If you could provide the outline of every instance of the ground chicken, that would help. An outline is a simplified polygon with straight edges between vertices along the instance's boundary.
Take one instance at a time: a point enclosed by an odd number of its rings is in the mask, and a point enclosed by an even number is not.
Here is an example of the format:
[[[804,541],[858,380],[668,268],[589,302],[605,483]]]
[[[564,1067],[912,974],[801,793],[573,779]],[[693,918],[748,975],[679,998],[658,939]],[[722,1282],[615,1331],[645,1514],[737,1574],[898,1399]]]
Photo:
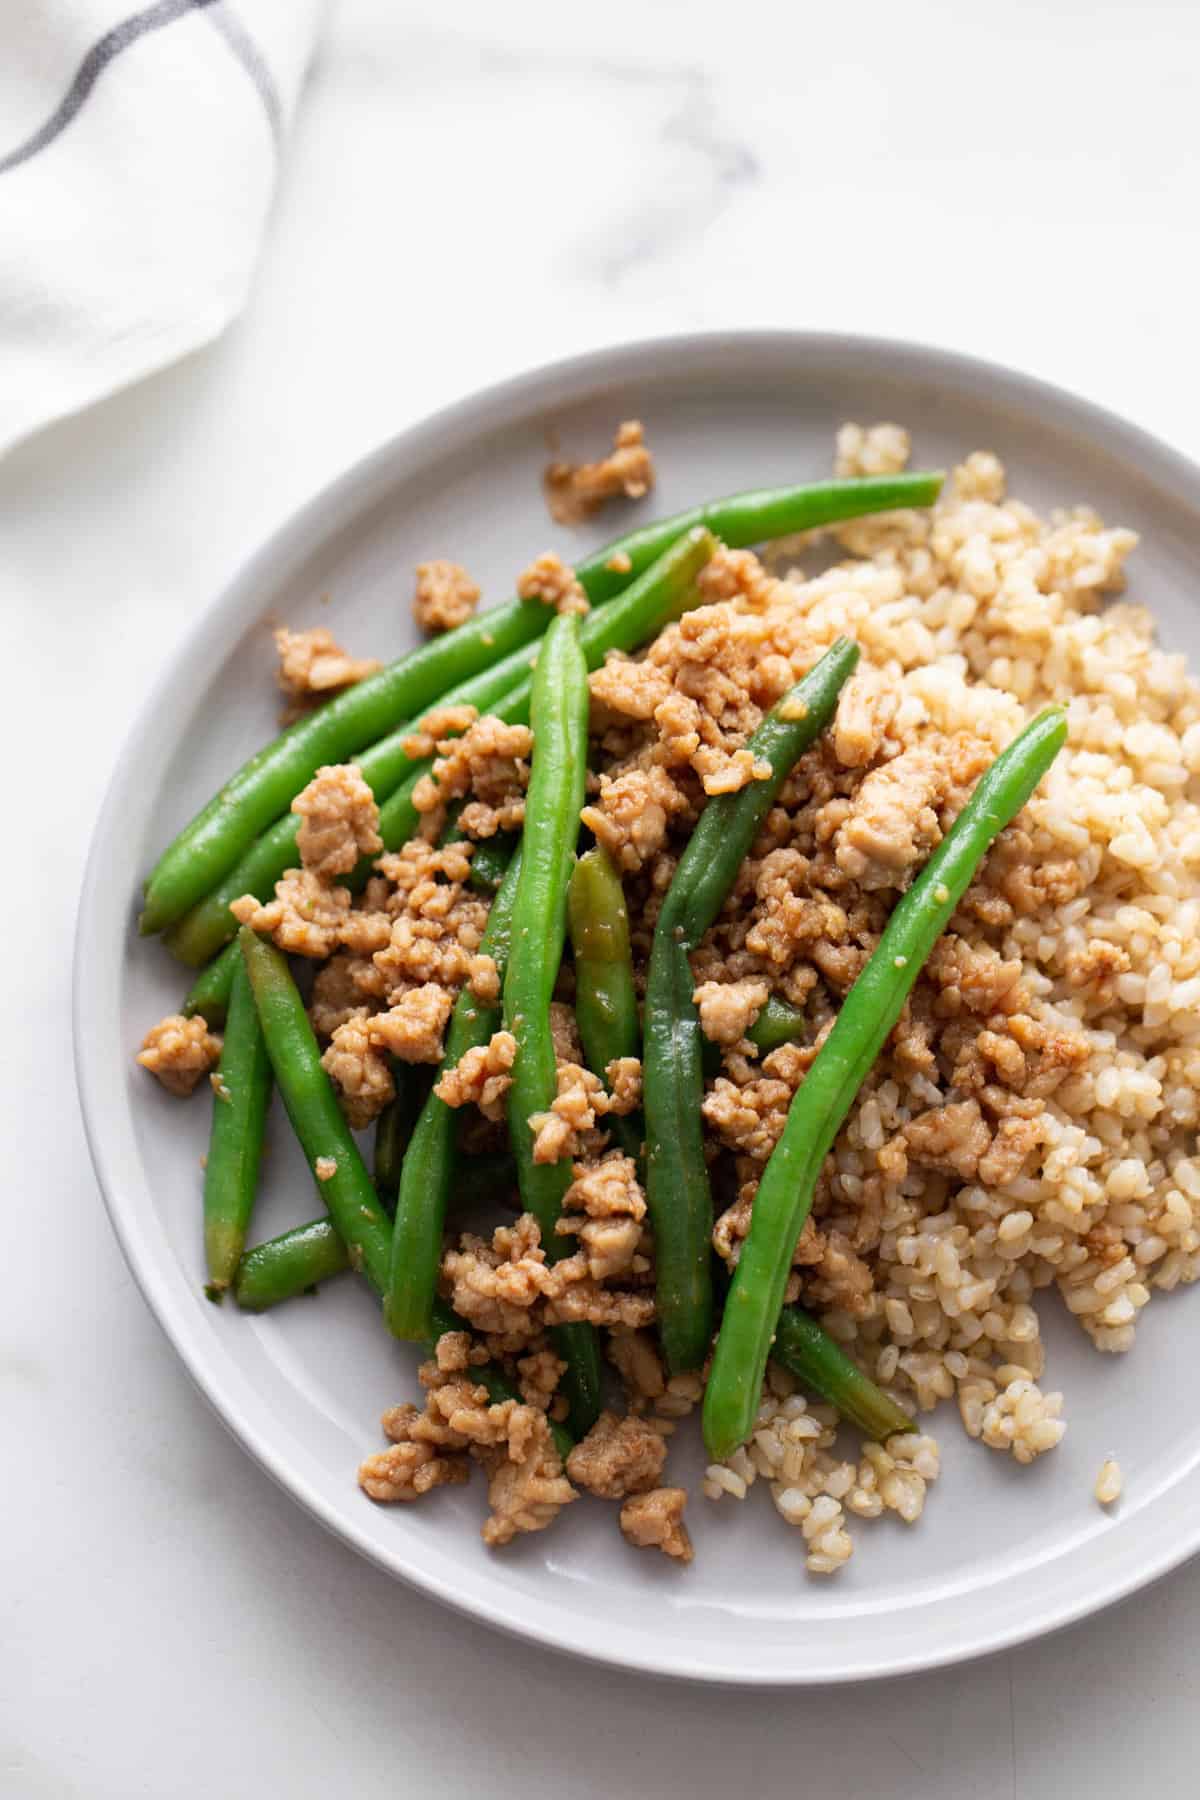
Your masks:
[[[453,995],[437,984],[426,983],[399,995],[387,1011],[376,1014],[367,1021],[366,1030],[368,1040],[375,1049],[385,1051],[404,1062],[436,1064],[441,1061],[444,1030],[454,1003]]]
[[[574,570],[554,552],[549,550],[544,552],[519,575],[517,582],[517,595],[523,601],[534,601],[553,608],[559,613],[586,614],[590,607],[584,590],[577,578]]]
[[[370,1498],[379,1502],[399,1502],[415,1500],[439,1485],[462,1485],[469,1480],[470,1468],[466,1455],[440,1452],[429,1443],[401,1442],[364,1459],[358,1471],[359,1483]]]
[[[692,998],[699,1011],[702,1033],[712,1042],[724,1045],[734,1044],[743,1039],[767,1001],[769,990],[766,982],[749,979],[727,983],[712,981],[703,983],[695,989]]]
[[[230,910],[239,923],[248,925],[258,934],[270,937],[282,951],[318,960],[330,957],[342,942],[342,934],[351,914],[351,894],[347,888],[328,885],[308,870],[288,870],[276,885],[273,899],[262,904],[250,893],[232,902]]]
[[[945,1170],[966,1181],[978,1175],[980,1160],[991,1146],[991,1134],[981,1114],[978,1102],[973,1099],[930,1109],[909,1122],[902,1133],[908,1157],[926,1167]]]
[[[642,1062],[640,1058],[629,1056],[612,1059],[605,1067],[604,1076],[609,1091],[610,1111],[617,1116],[627,1116],[638,1109],[642,1103],[643,1085]]]
[[[849,768],[866,768],[880,753],[899,704],[898,684],[874,664],[863,662],[842,689],[835,717],[833,737],[835,753],[839,762]]]
[[[568,1365],[550,1349],[543,1346],[516,1360],[518,1383],[522,1398],[528,1404],[547,1411],[550,1407],[562,1377]]]
[[[370,1028],[373,1021],[365,1011],[359,1011],[337,1026],[322,1057],[322,1066],[333,1082],[344,1113],[352,1129],[362,1130],[375,1119],[394,1096],[395,1089],[387,1055],[372,1038]]]
[[[434,755],[440,740],[450,740],[467,731],[479,716],[478,709],[472,704],[450,704],[433,708],[421,718],[416,728],[403,739],[404,752],[415,761]]]
[[[647,1403],[661,1397],[666,1392],[666,1374],[653,1337],[646,1331],[623,1329],[610,1332],[606,1351],[621,1376],[631,1410],[644,1408]]]
[[[221,1053],[222,1039],[210,1032],[203,1016],[168,1015],[148,1031],[136,1059],[139,1064],[154,1074],[168,1091],[181,1097],[189,1095],[204,1076],[216,1066]]]
[[[355,659],[340,646],[327,628],[319,627],[299,632],[281,628],[275,631],[274,637],[279,659],[278,684],[293,703],[325,695],[355,684],[382,667],[376,659]]]
[[[498,1121],[504,1118],[504,1100],[511,1083],[511,1070],[516,1054],[516,1038],[509,1032],[503,1030],[494,1034],[487,1044],[469,1049],[454,1067],[441,1075],[433,1091],[447,1105],[455,1109],[472,1103],[489,1119]]]
[[[633,420],[620,423],[615,435],[613,453],[596,463],[575,465],[559,460],[552,462],[544,473],[544,489],[549,510],[556,522],[567,525],[581,522],[609,499],[621,494],[631,499],[641,498],[654,485],[655,473],[652,455],[644,440],[644,430],[640,421]]]
[[[523,798],[528,779],[528,759],[533,737],[527,725],[509,725],[488,714],[471,723],[461,736],[436,741],[438,756],[431,773],[419,780],[413,791],[413,802],[419,812],[429,813],[472,793],[476,803],[498,814],[490,831],[476,831],[477,835],[489,836],[497,829],[508,829],[523,820]]]
[[[839,867],[865,889],[904,887],[915,865],[923,861],[941,837],[935,805],[945,790],[945,762],[935,751],[917,746],[867,774],[858,788],[849,815],[836,834],[836,856]]]
[[[598,800],[582,809],[581,820],[624,871],[639,870],[665,844],[669,821],[688,810],[688,800],[663,767],[653,764],[646,768],[633,767],[614,777],[601,774]]]
[[[634,1161],[619,1152],[611,1152],[594,1165],[575,1164],[574,1179],[563,1198],[561,1215],[556,1228],[561,1235],[574,1235],[587,1262],[588,1274],[597,1282],[629,1271],[638,1251],[646,1205]]]
[[[464,624],[474,614],[480,598],[480,588],[461,565],[445,560],[434,560],[417,565],[413,610],[417,624],[428,633],[444,631]]]
[[[620,1418],[610,1411],[604,1411],[589,1432],[572,1450],[567,1460],[567,1473],[573,1483],[600,1499],[616,1500],[647,1491],[655,1486],[665,1463],[667,1447],[662,1435],[633,1415]]]
[[[292,803],[291,811],[301,818],[296,841],[303,868],[326,884],[355,868],[361,857],[374,856],[384,848],[378,832],[378,808],[371,790],[356,763],[322,767]]]
[[[600,1080],[589,1070],[574,1062],[561,1062],[556,1069],[557,1094],[550,1111],[531,1114],[527,1125],[534,1136],[533,1159],[535,1164],[554,1163],[581,1154],[585,1144],[585,1135],[595,1129],[598,1116],[609,1111],[608,1097]]]
[[[621,1532],[631,1544],[637,1547],[657,1547],[668,1556],[686,1564],[693,1560],[693,1548],[683,1517],[687,1501],[686,1489],[669,1487],[656,1489],[628,1500],[622,1506],[619,1518]]]
[[[613,725],[631,720],[644,723],[654,719],[656,710],[673,692],[669,676],[644,660],[634,660],[620,652],[610,652],[603,665],[589,676],[590,708],[590,727],[595,734]]]

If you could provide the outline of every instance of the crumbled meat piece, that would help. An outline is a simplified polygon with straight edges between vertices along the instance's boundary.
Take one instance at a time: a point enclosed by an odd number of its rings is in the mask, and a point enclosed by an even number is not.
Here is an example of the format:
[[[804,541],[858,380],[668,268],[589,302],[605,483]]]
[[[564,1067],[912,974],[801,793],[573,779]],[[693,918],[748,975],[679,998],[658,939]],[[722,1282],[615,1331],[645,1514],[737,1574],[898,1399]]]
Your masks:
[[[694,1552],[683,1517],[687,1501],[687,1490],[667,1486],[627,1500],[622,1506],[619,1518],[621,1532],[631,1544],[637,1547],[657,1547],[667,1555],[686,1564],[692,1561]]]
[[[440,1485],[463,1485],[469,1480],[470,1468],[466,1456],[452,1452],[439,1454],[438,1450],[428,1443],[405,1441],[369,1456],[361,1464],[358,1475],[359,1483],[371,1499],[385,1503],[412,1501]]]
[[[452,801],[473,792],[476,801],[502,814],[504,828],[520,818],[503,814],[504,805],[515,800],[522,801],[529,773],[527,760],[532,746],[532,735],[527,725],[509,725],[489,714],[476,719],[461,736],[436,741],[438,756],[431,773],[420,780],[413,790],[413,802],[419,812],[429,813]]]
[[[700,572],[697,582],[698,589],[706,601],[738,600],[755,609],[763,609],[782,585],[770,575],[754,552],[747,549],[732,549],[720,543],[713,556]]]
[[[370,1010],[371,998],[362,985],[365,979],[369,984],[375,973],[373,963],[341,951],[316,970],[309,1009],[309,1017],[317,1036],[329,1038],[337,1027],[351,1017]]]
[[[666,1390],[666,1374],[652,1335],[644,1331],[617,1329],[610,1333],[607,1346],[608,1355],[621,1376],[631,1407],[640,1406],[661,1396]]]
[[[630,1270],[638,1250],[646,1205],[633,1160],[618,1152],[611,1152],[594,1165],[576,1164],[574,1178],[563,1199],[563,1209],[556,1228],[561,1235],[574,1234],[586,1259],[589,1275],[598,1282]]]
[[[647,768],[633,767],[614,777],[601,774],[599,799],[582,810],[580,819],[624,871],[637,870],[665,844],[669,820],[688,810],[688,801],[664,768],[654,763]]]
[[[301,818],[296,841],[303,868],[325,884],[353,869],[362,856],[373,856],[384,848],[378,832],[378,809],[372,792],[355,763],[322,767],[292,803],[291,810]]]
[[[673,692],[669,676],[651,664],[614,651],[609,653],[603,665],[589,675],[590,707],[590,723],[593,731],[601,731],[613,724],[631,720],[645,723],[654,718],[656,710]]]
[[[862,662],[842,689],[834,722],[834,747],[838,762],[849,768],[866,768],[878,754],[897,710],[899,695],[897,684],[875,665]]]
[[[654,1297],[651,1293],[609,1289],[587,1279],[565,1286],[546,1301],[545,1322],[549,1325],[585,1322],[598,1326],[640,1328],[649,1325],[656,1316]],[[566,1269],[567,1263],[556,1264],[556,1272]]]
[[[695,989],[692,998],[699,1011],[702,1033],[712,1042],[730,1046],[744,1038],[767,1001],[769,990],[766,982],[750,979],[727,983],[712,981],[703,983]]]
[[[566,1370],[567,1364],[548,1348],[540,1348],[518,1359],[517,1364],[518,1382],[523,1401],[546,1412],[550,1406],[562,1376]]]
[[[567,1473],[572,1482],[600,1499],[616,1500],[652,1489],[663,1471],[667,1447],[664,1438],[634,1415],[621,1418],[610,1411],[604,1411],[586,1436],[574,1446],[567,1460]]]
[[[483,1006],[490,1007],[498,1003],[501,995],[501,983],[498,967],[493,957],[485,953],[478,953],[470,959],[466,984],[473,998]]]
[[[468,1468],[464,1450],[474,1456],[488,1472],[491,1515],[482,1529],[488,1545],[503,1545],[520,1532],[542,1530],[576,1494],[563,1474],[545,1413],[514,1399],[489,1405],[487,1391],[462,1373],[450,1373],[431,1362],[421,1369],[421,1380],[427,1391],[424,1414],[409,1405],[394,1408],[384,1415],[383,1426],[395,1448],[367,1459],[360,1470],[360,1482],[371,1497],[381,1501],[408,1500],[436,1485],[466,1481]]]
[[[421,628],[430,633],[448,630],[464,624],[474,613],[480,598],[480,588],[460,564],[439,559],[417,565],[413,610],[416,621]]]
[[[557,523],[569,525],[580,522],[611,498],[622,494],[631,499],[641,498],[654,485],[655,471],[652,456],[644,441],[644,428],[639,420],[622,422],[615,433],[613,453],[598,462],[578,465],[559,460],[552,462],[545,471],[544,488],[549,511]]]
[[[533,1160],[535,1164],[558,1162],[578,1155],[583,1147],[584,1135],[596,1127],[597,1116],[609,1110],[608,1097],[598,1077],[578,1063],[562,1062],[556,1069],[557,1094],[550,1111],[532,1114],[527,1122],[534,1137]]]
[[[562,1507],[578,1497],[564,1474],[545,1414],[534,1411],[531,1416],[536,1421],[527,1450],[519,1460],[505,1459],[497,1450],[480,1457],[490,1469],[488,1499],[491,1514],[483,1528],[483,1541],[494,1548],[511,1541],[516,1535],[544,1530],[554,1521]]]
[[[940,1016],[954,1016],[963,1009],[984,1017],[997,1013],[1016,1013],[1027,1003],[1028,996],[1021,982],[1022,964],[1018,958],[1005,960],[988,947],[976,950],[955,934],[947,933],[937,942],[925,966],[924,976],[940,990],[933,1010]]]
[[[152,1073],[169,1092],[182,1097],[190,1094],[202,1078],[214,1068],[220,1056],[223,1040],[210,1032],[203,1016],[168,1015],[148,1031],[136,1059],[138,1063]]]
[[[572,567],[564,562],[555,552],[549,550],[544,552],[519,575],[517,582],[517,595],[523,601],[533,601],[553,608],[558,613],[586,614],[590,608],[587,597]]]
[[[336,1028],[322,1057],[322,1065],[336,1088],[341,1106],[352,1129],[362,1130],[375,1119],[394,1096],[395,1088],[387,1057],[371,1037],[369,1016],[364,1011],[353,1014]]]
[[[911,870],[939,842],[941,834],[935,804],[944,791],[945,765],[936,752],[917,746],[867,774],[859,786],[849,815],[836,834],[836,857],[839,867],[866,890],[903,886]]]
[[[1009,1117],[1000,1121],[990,1147],[978,1162],[978,1179],[987,1186],[1001,1186],[1014,1179],[1020,1172],[1026,1158],[1042,1140],[1043,1130],[1040,1118]]]
[[[278,674],[279,686],[293,702],[321,696],[355,684],[382,667],[376,659],[355,659],[340,646],[327,628],[318,627],[299,632],[281,628],[275,631],[274,636],[280,664]]]
[[[874,1285],[869,1265],[859,1256],[846,1237],[835,1229],[821,1235],[814,1227],[813,1237],[819,1247],[819,1258],[805,1282],[805,1293],[810,1302],[821,1309],[835,1308],[853,1318],[861,1318],[870,1314]],[[803,1263],[803,1253],[798,1245],[797,1262]],[[812,1225],[811,1217],[805,1224]]]
[[[314,959],[328,958],[338,947],[351,911],[351,894],[347,888],[327,885],[309,870],[288,870],[276,885],[274,898],[261,905],[254,896],[248,894],[232,902],[230,910],[239,923],[248,925],[259,935],[269,936],[282,951]]]
[[[767,1077],[751,1081],[740,1087],[725,1077],[718,1077],[705,1096],[702,1107],[704,1119],[726,1146],[762,1162],[766,1162],[783,1130],[793,1092],[785,1082]]]
[[[403,1062],[436,1064],[441,1061],[443,1033],[453,1005],[453,996],[442,987],[433,983],[427,983],[400,994],[388,1011],[376,1014],[367,1021],[366,1029],[368,1040],[374,1048],[386,1051]]]
[[[322,1156],[317,1158],[314,1164],[314,1173],[319,1181],[325,1182],[333,1179],[337,1172],[338,1166],[336,1159]]]
[[[473,1361],[486,1360],[486,1352],[480,1347],[473,1346],[470,1334],[465,1331],[442,1332],[434,1345],[434,1356],[439,1372],[445,1374],[465,1373]]]
[[[433,1091],[449,1106],[456,1108],[471,1104],[476,1105],[486,1118],[498,1121],[504,1118],[504,1100],[511,1083],[511,1070],[516,1054],[516,1039],[510,1032],[503,1030],[494,1034],[487,1044],[469,1049],[454,1067],[441,1075]]]
[[[605,1067],[604,1075],[609,1091],[611,1113],[617,1116],[627,1116],[641,1106],[643,1089],[642,1059],[630,1056],[612,1059]]]
[[[973,1179],[978,1172],[980,1161],[991,1145],[991,1136],[977,1101],[972,1099],[930,1109],[909,1122],[902,1133],[909,1157],[928,1167],[942,1169],[965,1180]]]
[[[432,756],[441,740],[450,740],[467,731],[479,716],[478,708],[470,704],[452,704],[435,707],[423,716],[416,727],[403,741],[405,755],[417,760]]]

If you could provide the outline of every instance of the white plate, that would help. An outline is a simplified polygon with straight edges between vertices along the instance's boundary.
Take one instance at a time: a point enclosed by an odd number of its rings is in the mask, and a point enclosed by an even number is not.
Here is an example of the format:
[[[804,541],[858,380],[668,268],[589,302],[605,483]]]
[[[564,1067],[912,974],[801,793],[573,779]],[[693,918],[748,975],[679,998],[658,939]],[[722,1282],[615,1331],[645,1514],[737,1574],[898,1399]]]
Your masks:
[[[509,594],[515,572],[546,544],[579,545],[547,522],[538,486],[549,431],[571,449],[594,450],[620,417],[642,416],[660,465],[660,485],[646,508],[611,513],[603,533],[724,491],[823,475],[839,421],[898,419],[913,429],[917,462],[949,465],[977,446],[998,450],[1015,491],[1042,508],[1085,500],[1144,534],[1132,565],[1132,594],[1153,606],[1169,644],[1196,642],[1195,553],[1200,541],[1200,470],[1132,427],[1064,393],[986,364],[908,345],[798,334],[693,337],[606,351],[522,377],[445,411],[376,452],[309,504],[260,552],[201,621],[154,691],[126,746],[98,825],[82,900],[75,967],[78,1078],[92,1154],[117,1235],[142,1290],[200,1388],[245,1448],[322,1522],[388,1571],[487,1621],[550,1645],[646,1672],[763,1685],[865,1678],[954,1662],[1073,1621],[1170,1569],[1200,1545],[1200,1413],[1191,1399],[1200,1351],[1200,1307],[1184,1294],[1155,1298],[1128,1357],[1100,1357],[1062,1315],[1048,1320],[1049,1385],[1065,1389],[1070,1428],[1061,1448],[1026,1471],[966,1440],[951,1409],[938,1416],[945,1469],[916,1528],[885,1520],[857,1527],[855,1558],[833,1582],[806,1576],[799,1540],[762,1494],[714,1507],[696,1495],[689,1510],[698,1559],[687,1571],[622,1544],[611,1507],[578,1503],[550,1531],[493,1555],[480,1544],[481,1486],[438,1492],[417,1507],[375,1508],[355,1487],[357,1461],[380,1444],[379,1411],[412,1392],[414,1357],[386,1337],[369,1294],[346,1278],[259,1319],[208,1304],[201,1293],[200,1166],[209,1109],[171,1100],[131,1062],[146,1025],[175,1005],[187,982],[157,944],[138,942],[133,926],[138,881],[172,833],[274,726],[273,655],[265,621],[326,622],[359,654],[394,655],[410,641],[411,568],[419,559],[443,554],[464,560],[494,599]],[[314,1213],[312,1183],[278,1119],[253,1236],[266,1236]],[[1111,1450],[1126,1471],[1125,1499],[1110,1517],[1091,1498],[1098,1465]],[[699,1455],[681,1443],[672,1465],[694,1480]]]

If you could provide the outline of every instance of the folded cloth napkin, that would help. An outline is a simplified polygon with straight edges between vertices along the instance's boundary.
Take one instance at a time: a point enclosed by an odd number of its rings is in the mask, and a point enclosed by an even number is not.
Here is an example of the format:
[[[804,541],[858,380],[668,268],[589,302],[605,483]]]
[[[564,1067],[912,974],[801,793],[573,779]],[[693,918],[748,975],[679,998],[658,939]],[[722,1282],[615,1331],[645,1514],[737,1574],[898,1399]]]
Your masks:
[[[6,0],[0,7],[0,453],[39,426],[71,412],[217,336],[243,306],[270,206],[282,145],[323,10],[323,0],[165,0],[135,8],[135,0]]]

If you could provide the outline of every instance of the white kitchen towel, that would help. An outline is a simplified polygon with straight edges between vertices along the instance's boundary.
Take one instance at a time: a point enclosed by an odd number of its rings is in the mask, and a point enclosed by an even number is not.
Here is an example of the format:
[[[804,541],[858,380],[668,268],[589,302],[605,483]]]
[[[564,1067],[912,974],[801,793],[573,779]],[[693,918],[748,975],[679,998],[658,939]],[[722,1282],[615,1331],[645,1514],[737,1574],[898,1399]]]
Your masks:
[[[161,0],[135,9],[132,0],[0,0],[0,453],[45,423],[70,413],[219,335],[244,304],[268,215],[286,131],[314,42],[325,0]]]

